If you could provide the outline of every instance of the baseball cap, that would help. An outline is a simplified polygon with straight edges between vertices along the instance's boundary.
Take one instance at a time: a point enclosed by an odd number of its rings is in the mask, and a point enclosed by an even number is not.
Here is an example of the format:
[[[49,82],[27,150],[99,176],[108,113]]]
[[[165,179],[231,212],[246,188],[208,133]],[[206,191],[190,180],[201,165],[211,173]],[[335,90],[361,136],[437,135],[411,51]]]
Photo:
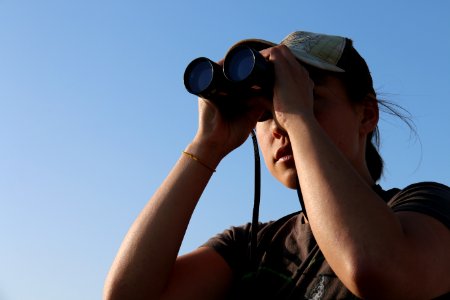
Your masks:
[[[240,45],[245,45],[259,51],[263,49],[279,45],[283,45],[287,46],[298,60],[302,63],[321,70],[338,73],[342,73],[343,81],[348,85],[351,96],[358,97],[363,97],[369,92],[375,94],[373,87],[373,81],[368,67],[365,61],[353,46],[353,41],[347,37],[302,31],[295,31],[284,38],[280,43],[276,43],[261,39],[245,39],[238,42],[231,47],[229,51]]]

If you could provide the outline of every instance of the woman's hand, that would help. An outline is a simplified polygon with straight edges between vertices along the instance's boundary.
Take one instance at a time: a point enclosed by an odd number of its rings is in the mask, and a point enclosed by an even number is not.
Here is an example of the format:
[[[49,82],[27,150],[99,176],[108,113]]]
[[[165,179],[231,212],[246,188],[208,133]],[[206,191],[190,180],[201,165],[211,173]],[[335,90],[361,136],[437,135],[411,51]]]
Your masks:
[[[210,160],[213,166],[229,153],[242,144],[248,137],[251,131],[255,126],[257,121],[264,110],[262,103],[269,101],[254,97],[256,98],[245,99],[231,114],[225,114],[211,101],[199,98],[198,102],[199,112],[199,121],[198,130],[194,139],[190,147],[195,147],[196,149],[191,151],[197,154],[203,159]]]
[[[274,65],[275,75],[275,81],[273,95],[273,105],[274,117],[279,125],[283,128],[287,130],[289,126],[289,119],[293,117],[312,117],[314,120],[313,99],[313,94],[314,84],[310,77],[306,68],[301,65],[289,49],[285,45],[281,45],[262,50],[261,54]]]

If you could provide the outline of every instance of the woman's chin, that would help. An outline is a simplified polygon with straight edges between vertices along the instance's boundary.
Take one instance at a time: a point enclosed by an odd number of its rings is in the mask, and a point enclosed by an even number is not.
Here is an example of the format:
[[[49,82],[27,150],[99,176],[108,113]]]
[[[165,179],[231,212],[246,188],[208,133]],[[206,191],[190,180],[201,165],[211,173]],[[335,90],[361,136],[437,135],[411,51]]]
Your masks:
[[[282,184],[288,188],[293,189],[297,189],[297,180],[298,182],[297,176],[297,172],[294,170],[289,170],[283,177],[280,181]]]

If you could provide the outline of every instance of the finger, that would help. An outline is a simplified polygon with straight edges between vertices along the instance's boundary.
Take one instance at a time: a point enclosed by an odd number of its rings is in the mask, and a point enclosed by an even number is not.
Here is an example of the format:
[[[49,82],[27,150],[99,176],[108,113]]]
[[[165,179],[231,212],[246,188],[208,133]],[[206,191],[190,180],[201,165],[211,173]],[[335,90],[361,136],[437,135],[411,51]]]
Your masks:
[[[290,50],[289,48],[283,45],[281,45],[272,48],[269,53],[269,57],[268,58],[274,65],[277,76],[288,77],[293,79],[304,78],[308,78],[309,76],[307,69],[301,64]]]

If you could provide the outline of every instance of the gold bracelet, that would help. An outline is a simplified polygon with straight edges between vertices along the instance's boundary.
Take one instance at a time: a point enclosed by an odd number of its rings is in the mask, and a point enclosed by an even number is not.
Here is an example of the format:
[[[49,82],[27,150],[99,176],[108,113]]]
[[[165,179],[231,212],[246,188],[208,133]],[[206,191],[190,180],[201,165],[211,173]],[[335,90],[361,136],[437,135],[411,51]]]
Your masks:
[[[193,154],[190,153],[185,151],[182,151],[182,153],[186,155],[192,159],[193,160],[199,163],[212,172],[216,172],[217,171],[206,164],[201,160]]]

